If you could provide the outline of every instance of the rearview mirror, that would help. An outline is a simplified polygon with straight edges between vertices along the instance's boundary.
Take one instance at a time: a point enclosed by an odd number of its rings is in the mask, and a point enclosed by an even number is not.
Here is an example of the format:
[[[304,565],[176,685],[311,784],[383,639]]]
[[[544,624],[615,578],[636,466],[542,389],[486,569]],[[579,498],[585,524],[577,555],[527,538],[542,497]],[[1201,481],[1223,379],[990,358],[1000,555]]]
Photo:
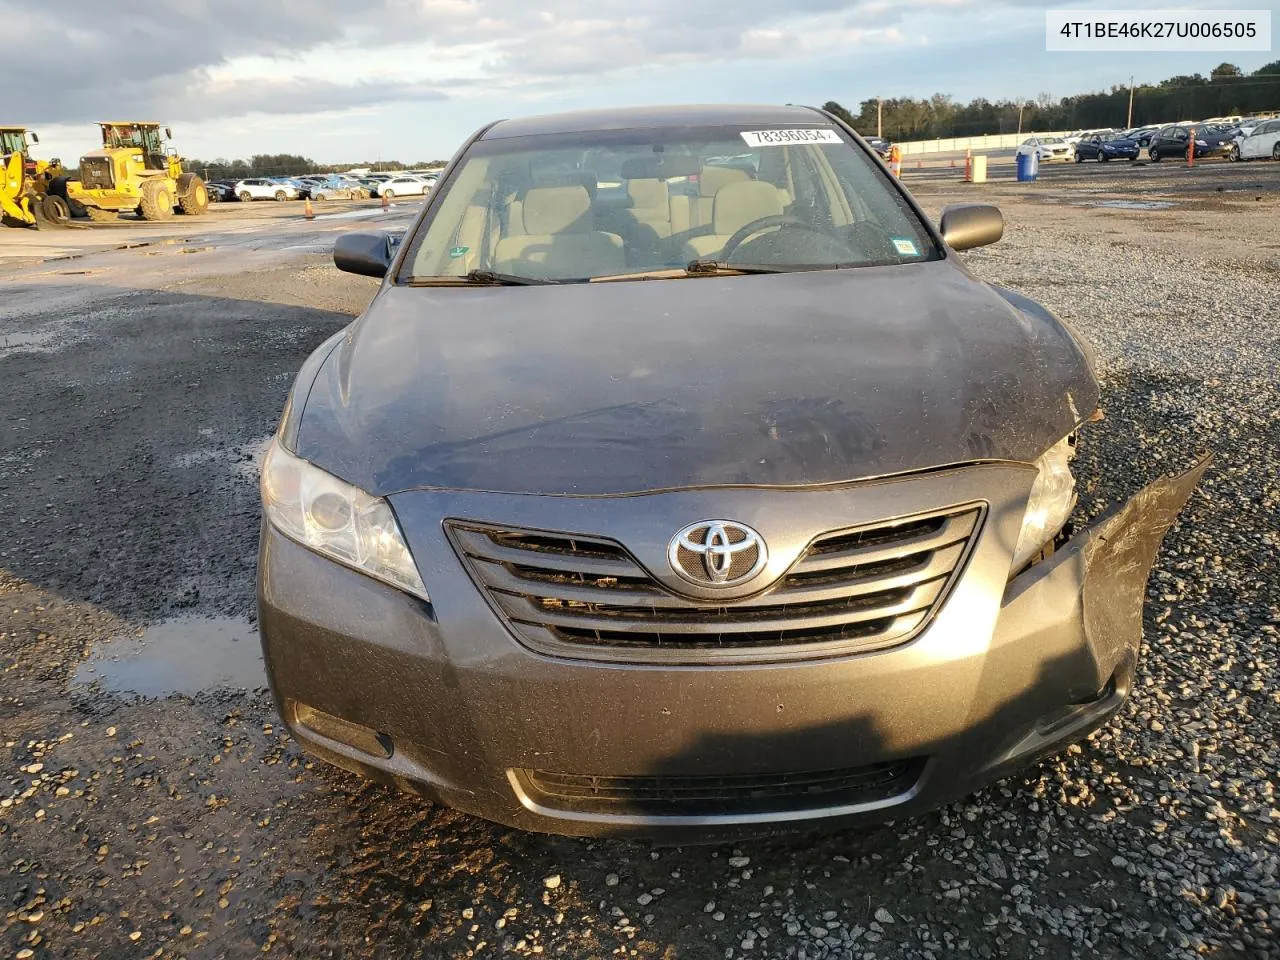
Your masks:
[[[999,240],[1003,233],[1003,217],[997,207],[985,204],[959,204],[947,206],[942,212],[939,228],[945,242],[954,250],[960,251],[990,244]]]
[[[38,144],[39,140],[38,135],[33,131],[29,131],[30,139],[33,144]]]
[[[336,267],[342,271],[379,278],[384,277],[390,265],[398,237],[394,240],[387,231],[359,231],[344,234],[338,237],[334,245],[333,258]]]
[[[172,139],[171,128],[167,127],[165,129],[165,135],[166,139]]]

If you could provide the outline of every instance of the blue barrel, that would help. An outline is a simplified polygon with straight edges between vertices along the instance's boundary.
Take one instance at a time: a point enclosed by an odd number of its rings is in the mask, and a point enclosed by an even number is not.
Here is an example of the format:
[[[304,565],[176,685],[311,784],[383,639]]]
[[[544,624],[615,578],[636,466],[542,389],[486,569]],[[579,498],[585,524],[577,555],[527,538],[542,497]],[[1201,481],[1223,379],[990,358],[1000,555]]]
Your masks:
[[[1026,153],[1017,153],[1016,158],[1016,179],[1021,182],[1034,181],[1038,178],[1038,152],[1034,150]]]

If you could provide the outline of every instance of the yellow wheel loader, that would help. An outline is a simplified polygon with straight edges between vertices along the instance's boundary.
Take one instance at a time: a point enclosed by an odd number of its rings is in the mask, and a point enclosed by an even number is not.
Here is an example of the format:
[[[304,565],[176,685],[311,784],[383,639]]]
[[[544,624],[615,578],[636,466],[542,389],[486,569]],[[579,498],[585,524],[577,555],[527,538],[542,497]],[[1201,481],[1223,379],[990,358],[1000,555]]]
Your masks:
[[[0,220],[9,225],[35,226],[43,211],[43,205],[50,183],[65,174],[58,160],[46,161],[33,160],[29,154],[29,145],[39,142],[37,134],[23,127],[0,124]]]
[[[94,220],[112,220],[120,213],[135,212],[145,220],[163,220],[178,212],[189,215],[203,214],[208,208],[208,194],[204,182],[193,173],[183,172],[181,158],[164,142],[171,139],[171,131],[155,123],[133,121],[99,122],[102,135],[102,147],[81,157],[78,179],[61,178],[51,181],[44,210],[49,219],[82,215]],[[53,197],[62,199],[60,208]]]

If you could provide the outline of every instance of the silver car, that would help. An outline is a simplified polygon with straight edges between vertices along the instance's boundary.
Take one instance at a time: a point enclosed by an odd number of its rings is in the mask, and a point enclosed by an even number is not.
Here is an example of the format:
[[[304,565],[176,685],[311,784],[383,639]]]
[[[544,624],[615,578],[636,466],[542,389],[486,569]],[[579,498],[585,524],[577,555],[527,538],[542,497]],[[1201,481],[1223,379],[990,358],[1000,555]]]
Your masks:
[[[707,840],[753,831],[906,815],[955,797],[1087,735],[1123,705],[1139,669],[1146,578],[1161,540],[1206,467],[1157,479],[1087,526],[1074,523],[1076,440],[1096,425],[1101,399],[1088,348],[1072,329],[1032,299],[976,280],[956,252],[998,240],[1002,219],[992,206],[948,207],[936,228],[865,143],[834,115],[802,107],[666,107],[508,120],[484,128],[461,149],[404,239],[376,231],[345,235],[334,249],[338,267],[383,279],[366,313],[316,350],[301,368],[263,469],[259,604],[263,652],[279,711],[299,744],[334,763],[499,822],[543,832]],[[625,187],[599,190],[601,154]],[[707,163],[747,152],[750,164]]]

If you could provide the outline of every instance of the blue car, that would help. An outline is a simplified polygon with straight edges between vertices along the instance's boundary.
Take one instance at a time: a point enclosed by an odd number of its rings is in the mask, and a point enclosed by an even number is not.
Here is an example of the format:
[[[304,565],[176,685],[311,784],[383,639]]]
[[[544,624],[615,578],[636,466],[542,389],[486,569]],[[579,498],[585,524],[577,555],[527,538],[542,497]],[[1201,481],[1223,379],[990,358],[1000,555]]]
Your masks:
[[[1093,159],[1101,162],[1117,159],[1137,160],[1141,148],[1136,140],[1113,135],[1109,136],[1095,135],[1075,143],[1075,159],[1078,164],[1087,159]]]

